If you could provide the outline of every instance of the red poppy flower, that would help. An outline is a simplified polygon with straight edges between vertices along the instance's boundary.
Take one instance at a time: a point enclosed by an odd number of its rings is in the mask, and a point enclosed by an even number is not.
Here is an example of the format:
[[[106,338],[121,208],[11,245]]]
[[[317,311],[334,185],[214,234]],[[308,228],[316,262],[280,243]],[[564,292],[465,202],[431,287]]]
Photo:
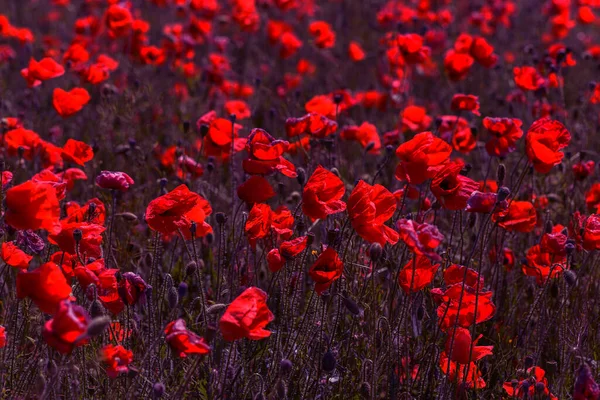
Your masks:
[[[101,225],[91,224],[86,222],[78,223],[69,222],[68,220],[61,220],[61,230],[57,233],[49,234],[48,239],[50,243],[58,246],[61,250],[71,254],[76,254],[77,249],[82,256],[97,258],[102,257],[102,233],[107,229]],[[78,244],[74,237],[75,230],[81,231],[81,238]]]
[[[280,45],[279,56],[282,59],[287,59],[291,57],[298,52],[299,49],[303,46],[303,42],[292,32],[284,32],[281,36],[279,40]]]
[[[438,247],[444,239],[444,236],[439,231],[436,226],[425,223],[419,223],[413,220],[401,219],[397,222],[397,226],[400,238],[413,253],[425,255],[434,260],[440,260],[441,258],[433,250]]]
[[[522,125],[522,121],[515,118],[495,118],[485,117],[483,120],[483,125],[492,136],[486,144],[486,150],[490,156],[494,156],[503,157],[515,150],[517,140],[521,138],[523,134],[521,127]]]
[[[514,252],[510,249],[506,247],[502,249],[502,258],[500,261],[506,270],[511,272],[515,264],[515,257]],[[496,248],[492,247],[489,252],[489,258],[491,263],[495,263],[498,262],[496,252]]]
[[[143,64],[149,65],[153,65],[157,66],[163,64],[166,60],[166,53],[164,49],[156,46],[144,46],[140,48],[139,53],[140,58]]]
[[[439,364],[440,368],[445,375],[448,376],[449,381],[454,382],[464,382],[467,389],[482,389],[486,387],[486,384],[482,377],[482,375],[475,363],[472,362],[468,365],[459,364],[453,361],[448,362],[448,357],[445,352],[441,352],[439,360]]]
[[[67,282],[59,266],[51,262],[47,262],[31,272],[21,271],[17,275],[16,283],[17,289],[17,297],[21,299],[28,297],[45,313],[52,314],[57,310],[61,301],[68,299],[71,293],[71,288]]]
[[[67,183],[61,178],[55,174],[49,169],[45,169],[32,176],[31,181],[40,184],[47,184],[52,185],[56,192],[57,198],[59,201],[65,198],[66,192]]]
[[[455,94],[452,99],[451,104],[451,109],[454,111],[469,111],[476,115],[480,116],[479,108],[480,106],[478,97],[473,95]]]
[[[434,177],[431,184],[431,191],[444,208],[451,210],[461,210],[465,208],[472,193],[478,189],[480,184],[465,176],[459,174],[465,165],[459,161],[455,161],[445,165]]]
[[[501,202],[498,202],[498,197],[497,193],[490,192],[484,193],[478,191],[474,191],[468,199],[467,204],[466,211],[469,212],[485,213],[489,213],[493,211],[500,211],[504,210],[508,207],[508,203],[505,199]]]
[[[469,54],[456,52],[457,51],[450,49],[446,54],[444,60],[444,67],[447,74],[450,80],[455,81],[459,81],[465,79],[469,72],[475,60]]]
[[[122,347],[124,346],[108,344],[100,349],[100,359],[105,363],[107,375],[111,378],[116,378],[122,373],[127,373],[129,370],[128,366],[133,360],[133,352]]]
[[[396,179],[403,181],[407,181],[412,184],[417,185],[433,177],[443,164],[447,162],[453,149],[444,141],[436,137],[430,132],[424,132],[416,135],[410,140],[400,145],[396,151],[396,155],[401,161],[396,170]]]
[[[368,152],[371,154],[379,154],[381,149],[381,142],[380,137],[375,126],[367,122],[365,122],[359,126],[350,126],[346,127],[341,131],[340,136],[342,139],[349,140],[354,140],[359,142],[364,149],[370,147]]]
[[[550,400],[558,400],[558,398],[551,393],[548,388],[548,382],[545,376],[545,371],[539,367],[535,366],[527,369],[527,378],[517,381],[516,388],[512,381],[504,382],[503,387],[507,394],[513,398],[524,399],[526,398],[531,399],[535,398],[537,388],[541,387],[537,383],[541,384],[543,388],[542,392],[545,397]]]
[[[228,116],[229,115],[235,115],[237,120],[242,120],[250,117],[251,113],[250,109],[248,105],[245,101],[241,100],[230,100],[224,103],[224,109]]]
[[[318,113],[310,113],[300,118],[287,118],[285,127],[288,137],[295,137],[303,134],[307,134],[317,138],[324,138],[336,132],[338,127],[336,122]]]
[[[56,189],[50,184],[28,181],[24,183],[10,188],[6,193],[6,203],[5,222],[16,229],[25,230],[29,229],[33,230],[44,229],[50,232],[54,233],[60,230],[60,209],[57,197]]]
[[[68,139],[63,147],[62,152],[62,156],[65,162],[71,162],[81,166],[84,166],[86,162],[92,160],[94,155],[92,147],[87,144],[83,142],[72,139]]]
[[[191,354],[197,354],[201,355],[208,354],[211,349],[202,338],[193,332],[186,329],[186,325],[184,319],[178,319],[178,320],[170,322],[165,328],[166,341],[173,350],[180,357],[184,358]]]
[[[433,280],[440,264],[433,264],[428,257],[417,253],[414,258],[408,261],[401,269],[398,276],[398,282],[405,293],[416,293],[428,286]]]
[[[337,252],[331,247],[327,247],[319,256],[313,265],[309,269],[308,274],[315,283],[315,291],[320,295],[331,286],[333,282],[340,278],[343,272],[344,265]]]
[[[63,63],[68,61],[72,63],[72,65],[77,66],[82,63],[88,62],[89,58],[89,53],[85,47],[81,44],[77,43],[73,43],[65,52],[63,56]]]
[[[486,321],[493,317],[497,308],[492,301],[492,291],[481,291],[477,294],[477,289],[465,284],[463,289],[463,283],[456,283],[451,285],[443,292],[439,289],[433,289],[432,293],[439,305],[436,312],[440,322],[440,329],[447,331],[453,328],[457,323],[459,327],[468,328],[474,324],[478,324]],[[475,317],[475,304],[477,304],[477,314]],[[461,290],[463,292],[462,299],[460,303],[461,294]]]
[[[0,257],[6,264],[16,268],[27,270],[29,264],[33,257],[27,254],[16,245],[12,242],[3,242],[0,251]]]
[[[427,110],[423,107],[413,105],[409,105],[402,111],[401,116],[401,127],[403,132],[407,132],[409,131],[416,132],[420,132],[428,129],[432,122],[432,118],[427,114]]]
[[[355,62],[358,62],[364,60],[366,56],[364,51],[360,45],[360,44],[354,41],[351,41],[348,46],[348,54],[351,60]]]
[[[524,66],[520,67],[513,67],[514,80],[518,87],[525,91],[534,91],[538,89],[544,85],[545,81],[543,77],[539,73],[536,68],[529,66]]]
[[[341,179],[331,172],[319,165],[307,182],[304,187],[303,196],[302,209],[304,214],[313,220],[318,219],[326,219],[328,215],[341,212],[346,209],[346,205],[341,199],[345,192],[345,188]]]
[[[247,181],[238,186],[237,190],[237,194],[240,199],[249,204],[258,203],[262,203],[276,195],[272,187],[266,179],[261,176],[251,176]]]
[[[101,225],[103,225],[106,217],[106,212],[104,204],[99,199],[95,198],[88,201],[82,206],[81,206],[75,202],[68,202],[66,205],[66,209],[67,217],[62,221],[75,222],[86,222]]]
[[[79,75],[82,80],[93,85],[97,85],[107,80],[110,76],[110,70],[102,63],[96,63],[88,66],[79,70]]]
[[[600,399],[600,385],[598,385],[594,379],[591,371],[589,367],[584,361],[580,366],[576,372],[576,376],[573,395],[573,400],[589,400]]]
[[[133,23],[133,18],[129,9],[123,6],[116,4],[112,4],[106,11],[104,18],[111,37],[121,37],[127,35]]]
[[[229,158],[231,154],[232,148],[231,142],[234,141],[233,151],[240,151],[246,143],[246,139],[238,138],[242,126],[224,118],[216,118],[216,112],[212,111],[200,117],[197,122],[197,126],[208,125],[208,132],[203,141],[203,149],[206,155],[218,157],[224,160]]]
[[[196,223],[197,229],[196,233],[197,237],[202,237],[211,232],[213,228],[204,220],[212,213],[212,209],[208,201],[196,193],[192,192],[184,185],[180,185],[172,191],[150,202],[146,210],[146,221],[151,229],[164,235],[170,235],[179,231],[187,238],[191,238],[190,228],[192,221]]]
[[[538,284],[542,285],[550,278],[554,278],[560,276],[566,267],[566,256],[554,255],[542,248],[542,245],[535,245],[528,249],[526,256],[526,261],[522,268],[524,274],[526,275],[535,277]]]
[[[6,335],[5,328],[4,326],[0,326],[0,348],[4,348],[6,345],[7,340],[6,339]]]
[[[243,161],[243,167],[246,172],[253,175],[267,175],[275,172],[279,172],[286,176],[293,178],[297,176],[296,170],[294,165],[283,157],[282,154],[287,151],[289,144],[287,141],[279,140],[274,139],[269,133],[262,129],[256,128],[251,131],[246,142],[246,149],[251,157]]]
[[[292,236],[293,233],[294,217],[290,211],[286,206],[279,206],[276,210],[272,211],[272,228],[279,236],[281,238],[285,240]]]
[[[257,203],[252,206],[245,225],[245,231],[248,237],[249,242],[254,248],[257,240],[266,237],[270,231],[272,219],[272,211],[268,204],[261,203]]]
[[[278,272],[280,270],[284,267],[285,263],[285,260],[281,255],[278,249],[274,249],[270,250],[266,257],[269,270],[274,273]]]
[[[308,236],[302,236],[291,240],[282,242],[279,249],[280,253],[284,258],[289,259],[295,257],[303,251],[305,250],[308,244]]]
[[[447,338],[445,346],[445,353],[450,355],[451,360],[460,364],[468,364],[479,360],[484,357],[492,354],[493,346],[476,346],[477,342],[481,339],[482,335],[473,341],[469,330],[458,326],[454,331],[454,340],[452,340],[452,334]]]
[[[88,178],[84,171],[76,168],[69,168],[64,171],[57,174],[58,178],[66,183],[66,191],[71,191],[73,188],[77,180],[87,180]]]
[[[267,294],[259,288],[254,287],[250,287],[238,296],[234,301],[230,303],[220,320],[219,324],[223,337],[227,341],[233,341],[245,338],[252,340],[260,340],[270,336],[272,333],[264,328],[274,319],[274,316],[267,306],[266,302],[267,298]]]
[[[558,121],[547,118],[543,118],[534,122],[527,133],[526,140],[526,149],[528,158],[533,164],[537,172],[542,173],[548,173],[554,166],[559,164],[563,160],[564,154],[560,150],[568,146],[571,138],[570,132]]]
[[[52,347],[61,353],[69,353],[75,348],[87,343],[85,336],[90,318],[84,308],[66,300],[59,303],[57,312],[50,320],[45,323],[42,333],[44,340]]]
[[[580,181],[584,179],[593,174],[595,167],[595,162],[591,160],[585,161],[582,160],[577,163],[573,164],[572,169],[575,179]]]
[[[39,86],[43,81],[62,76],[65,71],[62,65],[58,63],[51,58],[44,58],[38,62],[31,58],[28,67],[21,70],[21,75],[27,82],[29,87]]]
[[[96,178],[96,185],[104,189],[119,190],[117,191],[126,192],[130,186],[134,184],[134,180],[130,176],[123,172],[117,171],[102,171]]]
[[[396,209],[396,198],[386,188],[380,185],[369,185],[361,179],[349,197],[347,205],[351,223],[356,232],[364,239],[370,242],[377,242],[383,246],[387,242],[394,245],[398,240],[399,236],[396,231],[385,225],[385,222],[392,217]]]
[[[501,210],[493,214],[492,219],[495,222],[501,227],[510,232],[512,231],[526,233],[530,232],[535,228],[537,221],[537,214],[533,204],[527,201],[511,201],[508,210]]]
[[[53,92],[53,98],[52,100],[54,108],[61,117],[66,118],[71,116],[80,111],[89,101],[91,97],[85,88],[75,88],[69,91],[68,92],[60,88],[55,88]]]
[[[323,21],[314,21],[309,26],[309,32],[313,37],[315,41],[315,45],[320,48],[332,48],[335,44],[335,33],[327,22]]]
[[[9,156],[15,156],[20,155],[27,160],[32,160],[34,155],[35,149],[41,144],[42,140],[36,132],[19,127],[8,131],[4,136],[4,140]]]

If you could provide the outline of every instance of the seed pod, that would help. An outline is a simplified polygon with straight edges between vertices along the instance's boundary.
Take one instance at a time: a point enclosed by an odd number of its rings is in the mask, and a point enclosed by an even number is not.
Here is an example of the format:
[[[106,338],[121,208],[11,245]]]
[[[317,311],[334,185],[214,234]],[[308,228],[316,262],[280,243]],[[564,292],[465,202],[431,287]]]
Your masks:
[[[179,298],[177,290],[175,287],[171,286],[168,290],[167,295],[167,299],[170,309],[173,309],[177,307],[179,300]]]
[[[564,279],[568,286],[572,287],[576,284],[577,278],[577,276],[575,272],[571,270],[568,270],[564,272]]]
[[[497,201],[500,202],[506,200],[511,193],[510,189],[507,189],[509,188],[502,186],[504,187],[500,187],[498,191]]]
[[[188,286],[186,282],[182,282],[178,285],[177,290],[178,296],[180,299],[185,297],[187,295],[188,291]]]
[[[280,362],[280,372],[285,375],[289,374],[292,371],[293,365],[291,361],[287,359],[282,359]]]
[[[91,337],[95,337],[103,333],[106,328],[107,328],[111,321],[110,317],[106,316],[102,316],[93,319],[90,323],[87,328],[87,336]]]
[[[356,316],[360,315],[360,309],[357,303],[344,291],[342,294],[342,302],[348,311],[352,314]]]
[[[170,288],[170,287],[174,286],[173,280],[172,276],[168,273],[167,272],[164,276],[164,285],[166,288]]]
[[[95,318],[102,317],[104,314],[104,308],[100,302],[101,301],[95,300],[91,303],[90,312],[91,317],[95,319]]]
[[[369,251],[369,256],[371,260],[375,262],[379,260],[381,256],[383,251],[382,246],[378,243],[376,242],[371,244],[368,251]]]
[[[186,265],[186,269],[185,269],[187,277],[188,276],[192,275],[196,272],[197,268],[197,265],[195,261],[191,261]]]
[[[227,221],[227,217],[224,213],[220,212],[217,212],[215,215],[216,220],[218,224],[222,225],[226,223]]]
[[[331,351],[332,350],[327,350],[322,359],[322,369],[326,372],[330,373],[331,372],[335,369],[336,365],[336,361],[335,357]]]
[[[298,183],[302,186],[306,183],[306,171],[302,168],[297,168],[296,173],[297,171],[297,179]]]
[[[206,310],[207,314],[213,314],[218,312],[221,310],[225,309],[227,306],[226,304],[222,304],[218,303],[220,304],[214,304],[208,307],[207,308]]]

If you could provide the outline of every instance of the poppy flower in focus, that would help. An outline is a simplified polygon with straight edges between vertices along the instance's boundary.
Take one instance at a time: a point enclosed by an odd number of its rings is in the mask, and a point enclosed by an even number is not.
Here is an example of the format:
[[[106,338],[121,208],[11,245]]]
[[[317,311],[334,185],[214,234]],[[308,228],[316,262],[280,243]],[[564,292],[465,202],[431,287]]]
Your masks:
[[[6,241],[2,243],[0,251],[0,258],[8,265],[12,267],[26,270],[28,268],[29,264],[33,257],[27,254],[16,245],[12,242],[6,242]]]
[[[478,97],[473,95],[459,94],[455,94],[452,99],[451,104],[451,109],[458,112],[465,111],[470,111],[475,115],[480,116],[479,108],[480,106]]]
[[[468,364],[473,361],[477,361],[484,357],[492,354],[493,346],[477,346],[477,342],[481,339],[482,335],[473,341],[469,330],[458,326],[454,332],[454,341],[451,334],[447,339],[445,346],[445,353],[449,355],[451,360],[460,364]]]
[[[70,117],[81,110],[89,101],[91,97],[85,88],[75,88],[69,91],[68,92],[60,88],[55,88],[53,92],[53,97],[52,102],[55,109],[60,116],[64,118]]]
[[[21,299],[28,297],[36,304],[41,311],[52,315],[58,308],[61,301],[68,299],[71,293],[71,288],[67,282],[59,266],[52,262],[43,264],[38,268],[30,272],[20,271],[17,275],[16,283],[17,291],[17,298]]]
[[[52,319],[46,322],[42,331],[42,335],[47,344],[59,352],[64,354],[69,353],[76,347],[86,344],[85,335],[90,318],[84,308],[69,301],[65,300],[60,302],[57,310]]]
[[[385,222],[392,217],[396,209],[396,200],[393,194],[389,192],[386,188],[380,185],[370,185],[361,179],[348,198],[347,207],[351,224],[354,229],[362,238],[371,243],[376,242],[383,246],[386,242],[394,245],[398,240],[399,236],[397,232],[391,228],[385,225]]]
[[[342,139],[349,140],[354,140],[359,142],[363,148],[368,149],[368,154],[379,154],[381,149],[381,142],[380,137],[375,126],[367,122],[365,122],[359,126],[350,126],[346,127],[341,131],[340,136]]]
[[[237,194],[240,199],[249,204],[262,203],[276,195],[272,187],[266,179],[261,176],[256,175],[251,177],[243,183],[237,188]]]
[[[534,245],[526,252],[526,261],[523,265],[522,270],[525,275],[535,277],[538,285],[543,285],[549,278],[551,279],[560,276],[566,267],[566,256],[554,255],[549,252],[540,245]]]
[[[247,139],[238,138],[242,126],[225,118],[217,118],[216,113],[213,111],[204,115],[198,119],[197,124],[199,128],[203,125],[208,125],[208,132],[203,141],[203,151],[208,156],[214,156],[224,160],[228,159],[232,151],[237,152],[243,149]],[[233,142],[233,150],[232,147],[232,140]]]
[[[492,220],[495,222],[501,227],[510,232],[512,231],[526,233],[530,232],[535,228],[537,221],[537,214],[534,206],[531,202],[525,201],[511,201],[507,210],[500,210],[492,215]]]
[[[100,349],[100,358],[106,366],[107,375],[111,378],[116,378],[122,373],[127,373],[129,370],[128,366],[133,360],[133,352],[122,347],[124,346],[108,344]]]
[[[277,272],[283,268],[285,264],[285,259],[283,259],[280,253],[279,249],[274,249],[270,250],[266,257],[269,270],[273,273]]]
[[[79,253],[88,257],[98,258],[102,256],[102,233],[107,229],[101,225],[91,224],[86,222],[78,223],[73,223],[66,220],[61,220],[61,232],[49,234],[48,239],[50,243],[58,246],[61,250],[71,254]],[[78,242],[75,238],[75,233],[76,230],[82,234]]]
[[[64,67],[51,58],[44,58],[38,62],[31,58],[27,68],[21,70],[21,75],[27,82],[29,87],[39,86],[44,81],[62,76],[65,72]]]
[[[543,174],[548,173],[555,165],[559,165],[565,155],[559,151],[568,146],[571,139],[571,134],[563,124],[558,121],[547,118],[543,118],[534,122],[527,133],[526,140],[526,149],[528,158],[533,164],[536,171]]]
[[[58,200],[56,190],[51,184],[28,181],[24,183],[10,188],[6,193],[6,203],[5,222],[16,229],[23,230],[33,230],[44,229],[50,232],[55,233],[60,230],[60,209]]]
[[[259,128],[254,128],[251,132],[246,141],[246,149],[250,156],[250,158],[244,160],[242,165],[245,172],[252,175],[268,175],[275,172],[279,172],[288,177],[293,178],[297,176],[296,170],[294,165],[282,156],[287,150],[290,142],[274,139],[269,133],[264,130]]]
[[[456,324],[461,327],[468,328],[474,324],[478,324],[486,321],[492,318],[496,311],[496,307],[492,300],[492,291],[479,291],[475,288],[465,284],[463,289],[463,283],[455,283],[442,292],[437,288],[432,290],[435,299],[438,303],[437,313],[440,329],[447,332],[448,330],[453,328]],[[475,306],[477,303],[477,313],[475,316]]]
[[[196,223],[197,228],[196,237],[202,237],[211,232],[213,228],[204,220],[212,213],[212,209],[208,201],[196,193],[190,191],[187,186],[182,184],[170,192],[151,201],[146,210],[146,221],[151,229],[164,235],[170,235],[179,231],[187,239],[191,238],[190,228],[192,221]]]
[[[320,219],[326,219],[328,215],[338,213],[346,210],[346,205],[341,199],[345,192],[344,184],[338,176],[319,165],[305,184],[302,199],[302,210],[305,215],[313,220]]]
[[[403,132],[407,132],[409,131],[416,132],[420,132],[428,129],[432,122],[432,118],[427,114],[427,110],[423,107],[413,105],[409,105],[402,111],[401,118],[401,127]]]
[[[428,286],[433,280],[440,264],[433,264],[428,257],[417,253],[414,258],[408,261],[401,269],[398,276],[398,283],[406,294],[418,292]]]
[[[400,238],[408,247],[411,251],[417,254],[422,254],[436,261],[442,259],[433,250],[439,246],[444,239],[444,235],[440,233],[436,226],[425,223],[419,223],[413,220],[408,220],[403,218],[397,222],[397,226]]]
[[[514,81],[518,87],[525,91],[534,91],[538,89],[544,85],[545,81],[543,77],[539,73],[536,68],[529,66],[524,66],[520,67],[514,67],[513,69]]]
[[[479,184],[473,180],[460,174],[464,166],[462,162],[458,161],[454,161],[445,165],[434,177],[431,184],[431,191],[444,208],[450,210],[462,210],[467,206],[467,202],[471,196],[473,192],[479,188]]]
[[[102,171],[96,178],[96,185],[104,189],[117,190],[122,192],[126,192],[130,186],[134,184],[134,180],[127,174],[123,172],[117,171]]]
[[[85,222],[103,225],[106,217],[106,212],[104,204],[99,199],[95,198],[88,201],[82,206],[72,201],[66,203],[66,209],[67,217],[61,221],[76,222]]]
[[[209,353],[211,349],[201,337],[186,328],[186,323],[182,318],[169,323],[164,330],[166,341],[175,353],[180,357],[185,358],[189,355],[194,354],[204,355]]]
[[[249,242],[254,249],[257,240],[266,237],[270,231],[272,219],[272,211],[268,204],[261,203],[255,203],[249,213],[245,226],[245,231],[248,237]]]
[[[291,240],[282,242],[279,249],[281,256],[287,259],[290,259],[295,257],[303,251],[305,250],[308,244],[308,236],[302,236]]]
[[[486,150],[490,156],[504,157],[515,150],[517,140],[523,136],[523,132],[521,128],[522,124],[521,120],[514,118],[495,118],[485,117],[483,120],[483,125],[491,135],[491,137],[486,144]]]
[[[396,154],[400,161],[395,174],[397,179],[401,181],[406,181],[414,185],[420,184],[433,177],[442,167],[448,160],[452,151],[450,145],[441,139],[436,137],[430,132],[423,132],[416,135],[410,140],[400,145],[396,150]]]
[[[220,329],[224,339],[229,342],[245,338],[252,340],[260,340],[270,336],[272,333],[264,328],[274,319],[274,316],[268,308],[266,303],[267,295],[263,290],[255,287],[249,287],[234,300],[229,305],[219,322]]]
[[[36,132],[19,127],[6,132],[3,138],[9,155],[14,156],[20,155],[27,160],[32,160],[36,149],[40,145],[42,141],[38,134]]]
[[[87,144],[83,142],[72,139],[68,139],[62,149],[62,156],[65,162],[71,162],[81,166],[84,166],[86,162],[92,160],[94,155],[92,147]]]
[[[309,269],[308,274],[315,283],[315,291],[320,295],[331,286],[333,282],[340,278],[343,272],[343,263],[338,254],[332,247],[327,247],[319,256],[313,265]]]

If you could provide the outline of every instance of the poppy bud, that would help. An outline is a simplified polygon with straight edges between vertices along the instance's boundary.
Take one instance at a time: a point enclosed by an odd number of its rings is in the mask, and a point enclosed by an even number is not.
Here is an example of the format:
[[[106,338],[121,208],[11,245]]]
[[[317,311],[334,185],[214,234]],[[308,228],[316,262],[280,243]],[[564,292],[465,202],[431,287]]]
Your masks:
[[[338,169],[334,167],[335,168],[331,168],[330,172],[332,172],[334,174],[339,178],[341,178],[341,177],[340,173]]]
[[[197,228],[195,221],[192,221],[190,225],[190,232],[192,236],[195,236]]]
[[[217,212],[215,215],[216,220],[218,224],[223,225],[227,222],[227,217],[224,213],[220,212]]]
[[[91,305],[90,310],[90,314],[92,318],[96,318],[100,317],[104,315],[104,308],[101,303],[97,300],[94,300]]]
[[[167,272],[164,276],[164,283],[165,287],[169,288],[173,286],[174,285],[172,276],[168,273]]]
[[[291,361],[287,359],[282,359],[280,362],[280,372],[285,375],[289,374],[292,371],[293,365]]]
[[[546,388],[544,383],[542,382],[537,382],[535,385],[535,390],[537,394],[542,394],[545,390]]]
[[[575,272],[571,270],[568,270],[564,272],[564,278],[566,283],[571,287],[575,285],[577,280],[577,276]]]
[[[497,201],[500,202],[506,200],[511,193],[510,189],[504,186],[503,186],[499,188],[498,193]]]
[[[501,163],[502,164],[499,164],[497,171],[497,183],[499,187],[503,186],[504,181],[506,173],[506,169],[505,165]]]
[[[360,393],[363,398],[367,399],[371,398],[371,386],[368,382],[364,381],[366,382],[362,382],[360,388]]]
[[[290,198],[293,200],[291,201],[298,202],[301,198],[301,194],[299,192],[295,191],[291,193]]]
[[[356,316],[360,314],[360,309],[357,303],[350,297],[346,291],[345,290],[342,294],[342,302],[348,311],[352,314]]]
[[[386,145],[385,149],[387,154],[389,155],[393,155],[395,153],[395,149],[394,146],[390,145]]]
[[[155,399],[160,398],[164,395],[165,389],[165,388],[164,384],[158,382],[153,385],[153,396]]]
[[[128,222],[132,223],[137,222],[138,219],[136,215],[132,213],[128,212],[123,212],[115,215],[121,218]]]
[[[95,212],[96,210],[96,203],[91,202],[88,207],[88,212],[91,217]]]
[[[202,138],[204,138],[208,133],[209,129],[209,125],[205,124],[201,124],[199,130],[199,132]]]
[[[381,256],[383,251],[382,246],[378,243],[372,243],[369,248],[369,256],[371,260],[375,262],[379,260]]]
[[[229,118],[232,123],[235,122],[237,117],[236,114],[232,113],[233,114],[230,114]]]
[[[82,237],[82,231],[79,229],[75,229],[73,232],[73,238],[77,244],[81,241]]]
[[[550,289],[550,294],[552,298],[557,298],[559,294],[559,288],[556,282],[554,281],[551,286]]]
[[[568,255],[570,255],[574,252],[575,248],[575,245],[572,243],[568,243],[565,245],[565,249]]]
[[[332,350],[327,350],[322,359],[322,369],[326,372],[331,372],[335,369],[336,365],[336,361],[335,357],[331,351]]]
[[[102,316],[93,319],[88,325],[86,333],[88,337],[95,337],[103,333],[106,328],[107,328],[111,321],[110,317],[106,316]]]
[[[189,276],[194,274],[195,273],[197,269],[197,265],[195,261],[190,261],[186,266],[186,275]]]
[[[340,104],[342,100],[342,95],[340,93],[336,93],[333,98],[335,104]]]
[[[214,234],[211,232],[205,236],[206,243],[210,245],[211,244],[214,242]]]
[[[299,168],[296,170],[297,174],[297,179],[298,183],[302,186],[305,184],[306,180],[306,172],[303,168]]]
[[[171,287],[168,289],[167,296],[167,301],[170,308],[171,309],[175,309],[177,306],[179,301],[179,297],[177,289],[175,287]]]

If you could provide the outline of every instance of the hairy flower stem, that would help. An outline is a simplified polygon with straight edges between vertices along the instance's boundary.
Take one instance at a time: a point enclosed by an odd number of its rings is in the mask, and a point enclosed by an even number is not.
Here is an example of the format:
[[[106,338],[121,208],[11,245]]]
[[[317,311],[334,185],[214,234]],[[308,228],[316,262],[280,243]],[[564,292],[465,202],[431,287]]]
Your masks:
[[[114,224],[115,223],[116,209],[117,198],[115,190],[111,190],[112,202],[111,217],[110,219],[109,230],[107,248],[107,254],[108,256],[106,260],[106,269],[110,268],[110,264],[112,260],[112,239]]]

